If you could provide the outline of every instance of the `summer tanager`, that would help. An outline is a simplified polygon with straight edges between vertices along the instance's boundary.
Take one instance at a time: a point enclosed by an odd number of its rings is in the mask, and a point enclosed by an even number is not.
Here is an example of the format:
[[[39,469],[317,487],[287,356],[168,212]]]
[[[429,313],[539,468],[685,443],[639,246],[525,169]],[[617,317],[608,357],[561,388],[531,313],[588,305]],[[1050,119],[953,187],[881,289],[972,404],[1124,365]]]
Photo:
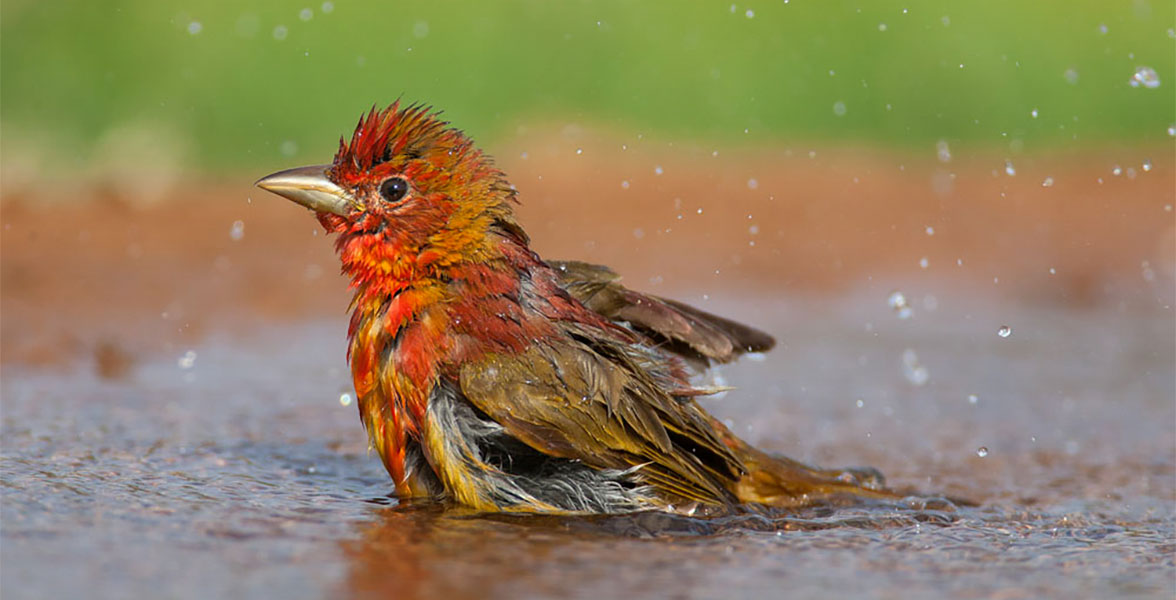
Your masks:
[[[745,504],[794,508],[832,499],[894,498],[874,469],[819,469],[753,449],[700,407],[694,398],[716,390],[691,384],[691,378],[713,363],[772,348],[775,340],[761,331],[671,300],[629,290],[609,268],[578,262],[543,261],[529,246],[528,236],[512,214],[517,191],[471,140],[423,106],[400,107],[399,102],[363,116],[350,140],[343,139],[332,164],[286,170],[263,178],[256,184],[311,209],[327,232],[337,234],[336,248],[353,290],[348,353],[361,419],[400,496],[443,498],[478,510],[559,513],[611,513],[656,509],[693,514],[717,514]]]

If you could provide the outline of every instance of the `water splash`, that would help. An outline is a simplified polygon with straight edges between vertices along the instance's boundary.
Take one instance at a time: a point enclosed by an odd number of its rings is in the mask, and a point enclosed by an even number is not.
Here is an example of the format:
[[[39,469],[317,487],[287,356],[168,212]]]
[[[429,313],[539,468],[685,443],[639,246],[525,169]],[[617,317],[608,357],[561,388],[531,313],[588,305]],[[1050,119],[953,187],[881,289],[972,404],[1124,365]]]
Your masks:
[[[904,320],[909,318],[913,315],[913,311],[902,291],[896,290],[888,296],[888,304],[899,318]]]
[[[198,354],[193,350],[187,350],[177,361],[179,368],[186,370],[193,368]]]
[[[937,157],[940,162],[947,163],[951,161],[952,155],[947,140],[939,140],[936,144]]]
[[[903,351],[902,357],[903,373],[908,382],[916,386],[921,386],[925,384],[929,381],[929,370],[924,366],[920,362],[916,352],[912,349],[908,348]]]
[[[1144,66],[1138,66],[1129,82],[1130,86],[1136,88],[1141,87],[1149,89],[1159,88],[1161,82],[1156,72],[1152,67]]]

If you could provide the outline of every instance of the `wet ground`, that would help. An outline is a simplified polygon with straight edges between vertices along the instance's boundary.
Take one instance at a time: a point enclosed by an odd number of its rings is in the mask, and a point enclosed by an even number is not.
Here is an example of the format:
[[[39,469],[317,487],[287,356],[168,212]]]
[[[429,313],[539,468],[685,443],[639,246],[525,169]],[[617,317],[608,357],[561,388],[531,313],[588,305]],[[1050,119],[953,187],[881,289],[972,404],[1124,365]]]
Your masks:
[[[4,598],[83,597],[763,597],[1052,597],[1171,597],[1176,591],[1176,322],[1174,318],[1174,185],[1171,150],[1152,154],[1153,168],[1132,178],[1111,175],[1112,160],[1097,157],[1021,164],[1014,179],[1003,173],[1003,159],[951,167],[843,153],[811,164],[806,152],[715,158],[681,149],[672,158],[636,146],[620,167],[599,161],[568,166],[555,142],[503,162],[524,194],[523,218],[541,253],[613,263],[634,287],[667,294],[763,327],[781,339],[776,351],[721,369],[736,391],[704,403],[746,438],[769,450],[829,466],[863,464],[882,468],[893,486],[972,500],[975,507],[912,498],[899,506],[819,508],[792,515],[703,521],[652,514],[604,519],[496,518],[391,502],[387,475],[366,448],[343,361],[346,295],[326,241],[307,214],[238,183],[185,183],[168,203],[144,207],[110,189],[87,190],[86,201],[49,205],[32,190],[6,190],[3,205],[0,453],[0,593]],[[616,193],[585,193],[603,179]],[[579,140],[589,157],[609,152]],[[899,290],[910,313],[891,304]]]

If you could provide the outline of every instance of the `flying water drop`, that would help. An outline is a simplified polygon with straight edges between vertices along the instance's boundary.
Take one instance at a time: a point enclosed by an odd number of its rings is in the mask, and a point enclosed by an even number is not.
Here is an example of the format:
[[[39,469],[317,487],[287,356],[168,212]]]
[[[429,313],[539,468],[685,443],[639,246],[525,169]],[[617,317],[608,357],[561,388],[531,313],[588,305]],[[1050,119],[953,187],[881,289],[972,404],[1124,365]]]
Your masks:
[[[189,350],[177,360],[178,367],[185,370],[191,369],[194,365],[198,354],[193,350]]]
[[[895,290],[888,296],[888,303],[899,319],[907,319],[911,317],[913,312],[904,294],[900,290]]]
[[[927,368],[920,363],[916,352],[912,349],[908,348],[902,353],[903,372],[906,379],[912,384],[916,386],[921,386],[927,383],[929,379],[929,372]]]
[[[1161,82],[1156,72],[1153,68],[1146,66],[1139,66],[1136,70],[1129,82],[1129,85],[1136,88],[1141,87],[1149,89],[1159,88]]]
[[[947,163],[951,161],[952,157],[948,143],[946,140],[940,140],[936,143],[937,157],[940,162]]]

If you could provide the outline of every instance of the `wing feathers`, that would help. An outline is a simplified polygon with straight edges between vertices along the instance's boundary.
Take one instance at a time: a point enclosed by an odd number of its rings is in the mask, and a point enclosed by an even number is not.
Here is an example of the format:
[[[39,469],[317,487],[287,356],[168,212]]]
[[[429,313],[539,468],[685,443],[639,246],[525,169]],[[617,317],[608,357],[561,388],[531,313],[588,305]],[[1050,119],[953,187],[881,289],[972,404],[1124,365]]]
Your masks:
[[[612,320],[627,322],[635,328],[674,343],[666,347],[690,359],[698,358],[677,350],[677,344],[684,344],[689,350],[706,359],[725,363],[744,353],[766,351],[774,347],[775,341],[770,335],[756,329],[675,301],[630,290],[618,283],[620,276],[606,267],[574,261],[550,262],[559,276],[561,286],[570,294],[590,309]]]

